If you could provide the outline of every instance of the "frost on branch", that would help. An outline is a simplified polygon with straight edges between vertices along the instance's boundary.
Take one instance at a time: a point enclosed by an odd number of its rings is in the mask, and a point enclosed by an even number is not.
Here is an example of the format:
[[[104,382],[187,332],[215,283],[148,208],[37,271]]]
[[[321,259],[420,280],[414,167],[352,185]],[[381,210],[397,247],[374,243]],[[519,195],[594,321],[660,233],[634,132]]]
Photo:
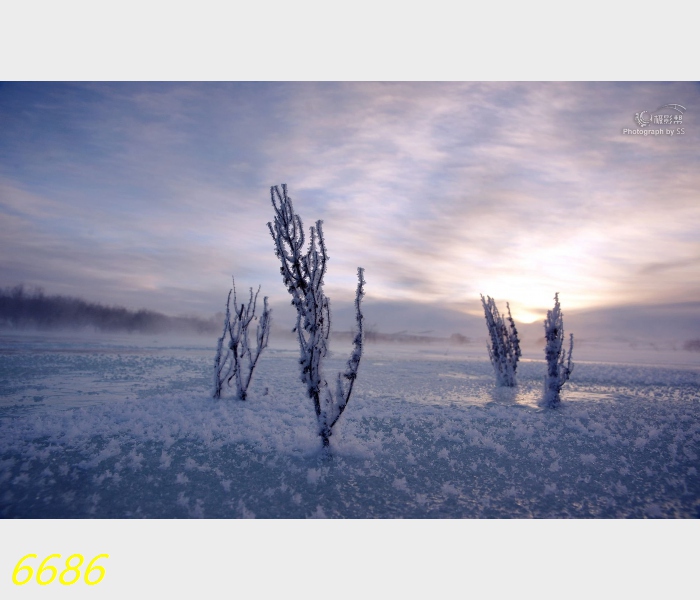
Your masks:
[[[214,371],[214,398],[220,398],[225,384],[231,387],[235,387],[236,392],[235,397],[239,400],[246,400],[248,389],[254,369],[262,351],[267,345],[269,336],[271,319],[271,311],[268,307],[268,298],[264,296],[263,305],[263,311],[258,323],[256,333],[256,347],[254,353],[250,345],[249,327],[253,320],[258,320],[255,315],[257,299],[261,287],[254,294],[251,287],[248,303],[238,305],[234,281],[233,286],[228,295],[222,336],[218,340]],[[233,293],[233,318],[231,318],[230,302]],[[224,353],[224,346],[227,336],[226,349]]]
[[[283,183],[281,192],[278,186],[271,187],[271,200],[275,213],[274,223],[267,224],[275,244],[275,252],[281,263],[280,271],[297,312],[296,331],[300,346],[301,381],[306,384],[308,396],[313,403],[323,447],[328,447],[332,429],[347,406],[357,375],[363,349],[363,316],[361,310],[361,300],[364,295],[364,269],[358,267],[358,282],[355,301],[356,319],[356,330],[353,340],[353,350],[344,372],[338,373],[334,390],[322,375],[322,361],[326,355],[331,323],[329,301],[323,290],[323,280],[328,259],[321,221],[317,221],[315,227],[311,226],[308,249],[304,252],[305,238],[301,219],[294,211],[291,198],[287,195],[287,186]]]
[[[544,383],[544,405],[550,408],[556,408],[560,402],[560,390],[569,378],[573,370],[573,363],[571,362],[573,346],[573,334],[570,334],[570,344],[568,355],[563,348],[564,335],[563,320],[557,292],[554,297],[555,302],[554,308],[547,313],[547,317],[544,323],[546,344],[545,351],[547,366],[547,372]]]
[[[501,316],[493,299],[488,295],[485,300],[482,294],[481,299],[491,343],[487,347],[492,365],[494,369],[498,385],[512,387],[516,385],[516,378],[517,362],[521,355],[518,333],[511,315],[509,306],[507,302],[508,314],[507,319]]]

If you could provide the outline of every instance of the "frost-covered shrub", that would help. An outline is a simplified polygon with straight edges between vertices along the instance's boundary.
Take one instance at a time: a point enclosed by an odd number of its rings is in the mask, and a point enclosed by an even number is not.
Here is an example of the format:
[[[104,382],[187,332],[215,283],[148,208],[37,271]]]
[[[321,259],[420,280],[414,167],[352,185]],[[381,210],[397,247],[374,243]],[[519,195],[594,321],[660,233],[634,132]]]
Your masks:
[[[487,347],[490,359],[494,369],[498,385],[512,387],[516,385],[516,378],[517,362],[521,355],[518,333],[511,315],[509,304],[507,303],[508,314],[506,323],[506,318],[500,314],[493,299],[489,296],[485,298],[481,294],[481,299],[491,343]]]
[[[557,292],[554,297],[555,301],[554,308],[547,313],[547,317],[544,322],[546,343],[545,352],[547,367],[547,373],[544,383],[544,394],[543,401],[546,407],[554,408],[559,405],[561,388],[569,378],[573,370],[573,363],[571,362],[573,346],[573,334],[570,334],[570,345],[568,353],[562,348],[564,339],[563,316],[561,311]]]
[[[326,355],[331,323],[329,301],[323,290],[323,280],[328,259],[321,221],[316,221],[316,227],[311,226],[308,250],[304,252],[305,239],[301,219],[294,211],[291,199],[287,193],[287,186],[282,184],[282,191],[276,186],[271,187],[271,200],[275,213],[274,224],[267,224],[275,244],[275,252],[281,262],[280,270],[284,283],[292,297],[292,304],[298,313],[295,329],[300,345],[301,380],[306,384],[308,396],[313,403],[323,447],[328,447],[332,429],[347,406],[359,368],[363,345],[363,317],[360,306],[364,291],[364,269],[358,267],[358,282],[355,301],[356,321],[357,328],[353,340],[353,349],[345,371],[337,375],[334,391],[322,375],[322,361]]]
[[[271,320],[271,310],[268,306],[268,298],[264,297],[263,311],[258,323],[256,333],[256,348],[254,353],[250,345],[249,328],[252,321],[258,319],[255,315],[257,299],[260,289],[254,294],[250,287],[250,296],[247,304],[238,305],[234,281],[233,286],[228,295],[222,336],[218,340],[214,371],[214,398],[221,398],[224,383],[231,387],[233,380],[236,392],[235,397],[240,400],[246,400],[247,392],[255,366],[263,350],[267,345],[269,336]],[[232,293],[234,309],[232,320],[230,306]],[[228,335],[227,347],[224,354],[224,342]]]

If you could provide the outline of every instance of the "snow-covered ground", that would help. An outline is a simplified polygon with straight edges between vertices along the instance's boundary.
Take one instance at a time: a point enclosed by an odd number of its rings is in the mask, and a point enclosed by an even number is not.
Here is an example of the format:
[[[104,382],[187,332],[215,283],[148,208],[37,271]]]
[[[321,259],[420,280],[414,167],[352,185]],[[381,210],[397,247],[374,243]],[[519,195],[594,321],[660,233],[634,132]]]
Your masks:
[[[627,352],[619,364],[620,348],[599,348],[607,362],[595,362],[596,347],[574,349],[575,368],[557,411],[539,408],[545,362],[534,354],[519,363],[517,389],[496,388],[492,368],[482,347],[367,345],[353,396],[331,437],[332,456],[322,455],[313,410],[298,375],[298,351],[290,344],[273,342],[262,355],[246,402],[210,399],[215,340],[120,336],[86,338],[64,334],[16,334],[0,333],[0,516],[38,518],[109,517],[410,518],[700,517],[700,354],[687,352]],[[340,344],[325,366],[328,378],[343,367],[349,349]]]

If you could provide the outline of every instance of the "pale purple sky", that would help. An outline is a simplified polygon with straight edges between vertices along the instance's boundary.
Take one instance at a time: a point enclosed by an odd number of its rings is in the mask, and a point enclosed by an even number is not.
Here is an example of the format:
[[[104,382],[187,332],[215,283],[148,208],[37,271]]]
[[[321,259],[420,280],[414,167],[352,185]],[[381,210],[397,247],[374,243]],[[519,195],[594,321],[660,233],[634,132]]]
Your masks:
[[[72,295],[112,305],[206,315],[221,310],[233,274],[241,288],[262,284],[262,292],[278,303],[288,301],[266,224],[272,217],[269,186],[285,182],[306,228],[323,218],[330,261],[325,290],[334,302],[351,302],[357,266],[365,267],[367,300],[437,304],[480,315],[479,293],[510,301],[515,319],[527,322],[542,318],[557,291],[567,310],[700,301],[700,85],[693,83],[10,83],[0,84],[0,285],[42,286],[46,293]],[[624,136],[623,128],[638,129],[634,115],[670,103],[682,104],[684,135]]]

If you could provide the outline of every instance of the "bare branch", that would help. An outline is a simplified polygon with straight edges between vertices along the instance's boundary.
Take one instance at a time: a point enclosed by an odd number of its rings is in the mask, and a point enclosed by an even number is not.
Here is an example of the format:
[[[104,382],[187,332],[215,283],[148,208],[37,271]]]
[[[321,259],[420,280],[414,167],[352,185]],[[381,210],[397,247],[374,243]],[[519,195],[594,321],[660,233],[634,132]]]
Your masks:
[[[275,245],[275,253],[281,262],[280,272],[297,311],[296,331],[299,339],[300,353],[301,380],[306,384],[308,396],[313,402],[323,446],[328,447],[333,428],[348,403],[359,366],[362,352],[362,317],[360,302],[364,292],[363,269],[358,269],[359,281],[355,301],[357,317],[358,333],[355,337],[353,350],[346,371],[338,375],[335,395],[330,389],[322,373],[322,363],[327,353],[331,326],[330,303],[323,290],[324,277],[326,273],[328,258],[323,231],[322,221],[318,220],[310,229],[308,250],[303,253],[304,241],[302,220],[294,211],[291,198],[287,195],[287,186],[282,183],[282,191],[276,186],[271,187],[271,201],[275,214],[274,221],[267,224]]]

